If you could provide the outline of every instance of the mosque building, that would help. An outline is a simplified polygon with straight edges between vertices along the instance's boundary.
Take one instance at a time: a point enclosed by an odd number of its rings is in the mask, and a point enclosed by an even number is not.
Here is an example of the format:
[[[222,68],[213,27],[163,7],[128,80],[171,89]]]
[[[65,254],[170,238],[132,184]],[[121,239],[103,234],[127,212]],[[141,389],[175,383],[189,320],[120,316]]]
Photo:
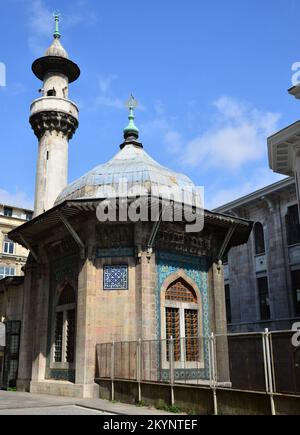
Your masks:
[[[187,342],[186,356],[192,376],[205,377],[210,365],[207,343],[203,340],[202,349],[195,349],[193,337],[209,337],[212,332],[223,335],[227,332],[224,280],[222,261],[231,247],[247,243],[253,224],[247,220],[208,211],[199,211],[195,204],[196,188],[188,177],[161,166],[148,155],[139,139],[140,133],[135,124],[134,110],[136,105],[134,98],[129,101],[129,125],[125,128],[123,143],[109,162],[101,164],[68,186],[68,155],[69,143],[79,125],[79,111],[75,103],[69,99],[69,85],[80,77],[80,69],[69,57],[62,45],[57,16],[53,42],[45,55],[34,62],[32,69],[36,77],[43,82],[42,95],[31,104],[30,123],[38,140],[38,151],[34,219],[10,232],[9,239],[31,251],[25,267],[25,276],[17,283],[22,299],[22,315],[17,386],[18,390],[78,397],[100,397],[96,382],[96,344],[121,341],[152,340],[185,337]],[[231,382],[225,338],[217,350],[220,382]],[[187,217],[178,219],[179,206],[189,205],[191,215],[202,215],[205,227],[192,232]],[[182,350],[179,343],[175,348],[177,376],[183,369],[181,362]],[[157,360],[157,374],[163,377],[167,355],[161,355]],[[173,218],[164,219],[163,204],[167,204]],[[108,213],[114,211],[118,219],[100,219]],[[176,191],[176,201],[169,201],[167,191]],[[124,204],[131,208],[133,217],[124,215]],[[128,194],[123,196],[125,179]],[[158,206],[158,213],[153,213],[153,204]],[[196,358],[198,370],[192,370]]]

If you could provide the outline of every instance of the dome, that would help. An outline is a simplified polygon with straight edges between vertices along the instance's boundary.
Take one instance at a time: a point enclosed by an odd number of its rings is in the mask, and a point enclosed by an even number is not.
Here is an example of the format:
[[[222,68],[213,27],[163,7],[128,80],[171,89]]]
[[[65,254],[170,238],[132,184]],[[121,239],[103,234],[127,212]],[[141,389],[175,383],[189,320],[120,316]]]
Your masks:
[[[118,154],[106,163],[98,166],[94,169],[71,184],[63,190],[57,199],[55,205],[59,204],[66,200],[85,199],[100,199],[107,198],[107,191],[113,190],[119,192],[124,192],[124,183],[127,182],[127,187],[133,195],[139,193],[141,188],[145,195],[151,195],[156,196],[157,190],[167,192],[160,196],[169,199],[168,194],[171,190],[176,192],[176,197],[175,201],[189,203],[188,197],[194,199],[195,190],[195,186],[191,180],[186,176],[172,171],[162,166],[150,157],[141,146],[137,146],[129,143],[125,145]],[[120,197],[123,195],[116,195]]]
[[[62,45],[59,39],[60,38],[55,37],[53,42],[46,52],[45,55],[46,56],[52,56],[64,58],[69,59],[68,53],[67,52]]]

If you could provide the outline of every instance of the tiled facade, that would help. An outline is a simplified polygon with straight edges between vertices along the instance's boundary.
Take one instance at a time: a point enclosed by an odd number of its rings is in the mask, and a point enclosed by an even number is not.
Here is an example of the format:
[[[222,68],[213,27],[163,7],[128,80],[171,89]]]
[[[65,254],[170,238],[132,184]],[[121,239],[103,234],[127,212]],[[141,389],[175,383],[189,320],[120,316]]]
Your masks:
[[[297,209],[297,199],[295,183],[293,179],[287,179],[217,209],[218,212],[230,214],[249,219],[256,223],[262,223],[265,247],[261,253],[257,253],[255,242],[255,235],[253,231],[248,243],[232,249],[228,256],[228,262],[225,266],[225,282],[227,294],[227,306],[229,317],[229,331],[234,332],[261,331],[267,328],[271,330],[282,330],[291,329],[291,325],[300,317],[299,306],[300,296],[297,290],[299,283],[295,282],[295,278],[300,270],[300,243],[299,220],[289,222],[289,208]],[[288,224],[292,227],[292,240],[289,236]],[[267,290],[269,295],[264,296]]]
[[[198,301],[199,307],[201,305],[200,322],[201,328],[198,332],[199,336],[203,337],[204,359],[204,365],[203,369],[189,371],[190,378],[199,379],[208,379],[209,375],[209,343],[207,339],[211,333],[209,303],[209,284],[208,280],[209,262],[207,257],[186,256],[164,252],[157,253],[157,292],[156,296],[157,322],[156,321],[157,336],[158,340],[163,336],[162,331],[163,324],[161,316],[162,309],[161,304],[161,295],[163,284],[168,278],[177,276],[184,276],[188,277],[193,285],[193,289],[197,287],[200,291],[200,295],[201,301]],[[180,380],[181,373],[185,369],[177,369],[174,376]],[[185,370],[184,378],[188,377]],[[164,374],[168,377],[168,371]]]

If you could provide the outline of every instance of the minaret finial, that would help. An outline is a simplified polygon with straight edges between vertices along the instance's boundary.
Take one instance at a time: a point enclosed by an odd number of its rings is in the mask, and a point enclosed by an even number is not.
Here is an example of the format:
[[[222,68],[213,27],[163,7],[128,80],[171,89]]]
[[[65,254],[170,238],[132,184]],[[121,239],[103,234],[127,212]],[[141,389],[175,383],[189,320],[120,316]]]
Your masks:
[[[56,39],[60,39],[61,35],[60,31],[59,30],[59,22],[61,14],[60,13],[57,9],[56,11],[54,11],[53,15],[55,19],[55,27],[54,38]]]
[[[131,93],[131,96],[127,102],[126,101],[126,106],[129,110],[129,122],[128,126],[124,129],[124,135],[125,139],[126,139],[131,136],[135,137],[137,139],[139,136],[139,129],[136,127],[134,122],[135,118],[134,111],[137,107],[138,106],[138,102]]]

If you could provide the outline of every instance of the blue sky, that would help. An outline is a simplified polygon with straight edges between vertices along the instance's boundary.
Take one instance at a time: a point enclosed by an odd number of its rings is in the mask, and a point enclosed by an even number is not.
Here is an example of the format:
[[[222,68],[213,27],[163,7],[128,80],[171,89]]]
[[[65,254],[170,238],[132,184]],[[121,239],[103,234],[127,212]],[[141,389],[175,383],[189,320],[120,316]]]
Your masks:
[[[152,0],[132,0],[128,3],[121,0],[6,0],[2,5],[2,39],[0,59],[7,67],[7,86],[0,88],[1,146],[0,202],[11,202],[27,207],[33,202],[37,151],[37,142],[28,122],[30,102],[39,96],[40,82],[31,74],[32,61],[42,55],[52,41],[53,26],[52,11],[59,8],[63,16],[61,24],[62,42],[73,60],[81,67],[82,76],[70,89],[70,96],[80,107],[80,127],[70,144],[69,177],[72,181],[99,164],[108,160],[118,151],[127,118],[124,102],[132,91],[141,104],[136,114],[136,122],[141,132],[141,139],[147,152],[161,163],[177,171],[186,173],[198,186],[205,186],[207,207],[214,207],[280,179],[268,169],[266,138],[269,134],[299,119],[300,103],[288,95],[287,90],[291,85],[292,63],[300,61],[299,4],[296,0]]]

